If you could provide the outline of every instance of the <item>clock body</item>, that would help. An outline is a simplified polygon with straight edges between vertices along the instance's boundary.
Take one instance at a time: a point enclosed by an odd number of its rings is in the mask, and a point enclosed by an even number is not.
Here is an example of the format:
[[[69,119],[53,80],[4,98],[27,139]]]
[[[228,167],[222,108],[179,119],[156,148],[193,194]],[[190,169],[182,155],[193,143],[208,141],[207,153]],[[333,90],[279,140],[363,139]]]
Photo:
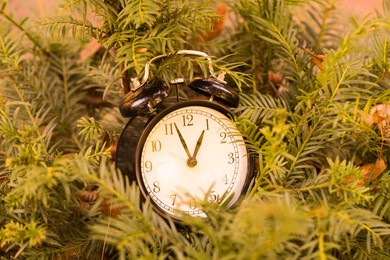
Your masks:
[[[176,103],[161,111],[147,123],[140,136],[135,153],[135,178],[144,197],[149,197],[156,211],[165,216],[169,216],[179,221],[184,214],[203,217],[205,216],[200,207],[200,202],[206,200],[217,203],[228,202],[227,207],[232,207],[246,190],[252,176],[252,161],[249,155],[242,136],[231,120],[232,114],[224,107],[217,103],[203,100],[194,100]],[[127,154],[132,157],[133,152]]]

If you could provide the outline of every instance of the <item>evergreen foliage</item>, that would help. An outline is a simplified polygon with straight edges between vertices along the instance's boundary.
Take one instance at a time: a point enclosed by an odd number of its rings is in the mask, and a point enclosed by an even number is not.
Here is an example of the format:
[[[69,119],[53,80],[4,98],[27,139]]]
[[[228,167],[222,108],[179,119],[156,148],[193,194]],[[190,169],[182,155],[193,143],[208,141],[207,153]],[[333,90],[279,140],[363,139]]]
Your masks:
[[[383,0],[383,10],[370,17],[346,20],[333,1],[283,0],[221,0],[228,7],[230,23],[226,23],[223,33],[211,39],[207,36],[221,20],[212,1],[186,0],[68,0],[62,6],[64,15],[46,19],[37,24],[13,18],[11,9],[3,2],[0,14],[0,259],[97,259],[106,257],[128,259],[390,259],[390,92],[390,0]],[[142,200],[137,186],[115,169],[111,151],[126,120],[120,116],[117,107],[123,94],[122,85],[128,84],[130,77],[142,75],[145,63],[156,55],[174,53],[181,49],[202,50],[215,57],[214,68],[227,73],[229,82],[241,89],[241,100],[234,121],[245,136],[251,151],[256,157],[257,177],[238,208],[232,209],[204,201],[202,207],[208,219],[187,217],[181,227],[155,213],[148,200]],[[166,81],[183,75],[190,78],[207,70],[207,63],[200,59],[173,55],[152,66],[152,74],[160,76]],[[79,55],[92,37],[101,44],[100,51],[86,60]],[[92,21],[91,16],[99,17],[99,22]]]

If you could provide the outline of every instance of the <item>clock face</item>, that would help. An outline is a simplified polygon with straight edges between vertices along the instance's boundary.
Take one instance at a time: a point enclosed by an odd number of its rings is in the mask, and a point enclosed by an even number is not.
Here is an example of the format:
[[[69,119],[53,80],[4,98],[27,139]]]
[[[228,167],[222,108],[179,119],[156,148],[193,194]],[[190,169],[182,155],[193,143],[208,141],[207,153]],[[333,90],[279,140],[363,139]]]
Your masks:
[[[189,101],[174,105],[156,116],[150,123],[141,137],[137,150],[137,180],[144,194],[150,197],[155,207],[162,213],[179,219],[182,213],[197,216],[205,216],[199,206],[199,201],[207,200],[217,203],[222,203],[226,197],[233,197],[228,206],[232,205],[240,196],[248,179],[249,157],[242,137],[227,115],[228,113],[223,107],[207,101]]]

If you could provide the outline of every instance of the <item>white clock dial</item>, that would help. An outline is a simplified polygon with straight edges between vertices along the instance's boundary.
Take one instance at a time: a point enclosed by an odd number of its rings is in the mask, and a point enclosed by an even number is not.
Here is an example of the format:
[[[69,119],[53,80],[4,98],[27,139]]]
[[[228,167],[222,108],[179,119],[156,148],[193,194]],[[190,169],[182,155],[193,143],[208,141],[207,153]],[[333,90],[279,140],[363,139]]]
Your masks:
[[[249,160],[243,139],[234,125],[227,116],[214,108],[202,105],[186,105],[164,112],[153,120],[145,131],[139,146],[138,180],[143,190],[161,211],[175,217],[183,213],[199,216],[204,216],[197,202],[206,199],[218,203],[228,196],[233,196],[232,204],[238,199],[247,180]]]

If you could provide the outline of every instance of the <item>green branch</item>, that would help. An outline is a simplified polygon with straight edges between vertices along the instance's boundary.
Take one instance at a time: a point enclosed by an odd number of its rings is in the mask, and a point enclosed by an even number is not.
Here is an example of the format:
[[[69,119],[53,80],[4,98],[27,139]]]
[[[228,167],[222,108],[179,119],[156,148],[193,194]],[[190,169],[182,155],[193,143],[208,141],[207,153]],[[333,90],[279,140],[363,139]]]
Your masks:
[[[8,21],[12,24],[27,36],[28,39],[37,47],[42,51],[47,54],[49,54],[49,53],[46,48],[44,48],[38,40],[22,26],[25,20],[24,20],[20,23],[19,23],[10,16],[5,12],[4,13],[4,8],[0,10],[0,15],[2,16]]]

